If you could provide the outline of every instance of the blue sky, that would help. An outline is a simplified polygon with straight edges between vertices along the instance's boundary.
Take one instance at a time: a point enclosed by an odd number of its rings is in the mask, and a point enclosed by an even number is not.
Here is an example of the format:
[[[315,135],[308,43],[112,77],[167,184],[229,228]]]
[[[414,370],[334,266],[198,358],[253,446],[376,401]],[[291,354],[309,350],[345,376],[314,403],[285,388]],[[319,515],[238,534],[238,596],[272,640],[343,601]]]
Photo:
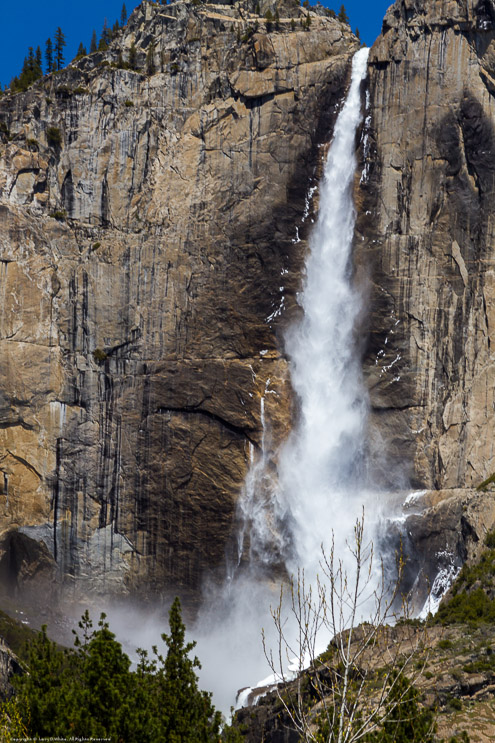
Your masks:
[[[92,32],[95,28],[99,38],[105,17],[111,27],[120,15],[122,7],[122,0],[83,0],[83,2],[67,2],[67,0],[21,0],[21,2],[7,2],[3,4],[0,27],[0,83],[2,87],[10,82],[11,78],[20,72],[24,58],[27,54],[29,45],[35,49],[39,44],[44,56],[45,42],[48,37],[53,38],[55,30],[59,25],[67,38],[66,63],[73,58],[81,41],[89,48]],[[362,39],[370,46],[380,31],[383,17],[392,0],[344,0],[345,7],[351,22],[353,30],[358,26]],[[343,0],[322,0],[323,4],[338,11]],[[126,5],[128,13],[139,3],[134,0],[127,0]]]

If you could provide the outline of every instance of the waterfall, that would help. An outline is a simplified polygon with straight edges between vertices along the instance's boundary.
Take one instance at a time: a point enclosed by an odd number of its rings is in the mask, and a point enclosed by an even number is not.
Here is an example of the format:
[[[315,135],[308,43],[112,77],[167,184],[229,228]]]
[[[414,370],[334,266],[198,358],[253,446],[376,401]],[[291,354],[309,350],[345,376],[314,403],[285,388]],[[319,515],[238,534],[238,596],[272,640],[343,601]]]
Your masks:
[[[205,612],[199,625],[198,648],[206,666],[221,667],[223,661],[230,668],[224,675],[238,688],[256,680],[248,675],[267,668],[260,644],[260,631],[263,624],[269,640],[271,621],[269,606],[277,601],[266,581],[260,579],[261,569],[282,567],[290,574],[303,567],[310,580],[315,576],[321,555],[320,544],[329,542],[333,529],[337,556],[344,555],[346,538],[352,538],[354,522],[360,516],[364,497],[365,468],[364,431],[367,414],[367,398],[361,376],[361,362],[354,335],[357,316],[361,310],[360,294],[353,286],[352,247],[356,215],[352,195],[356,165],[356,135],[362,120],[361,86],[367,71],[368,49],[362,49],[354,55],[350,89],[336,123],[319,190],[319,213],[310,240],[303,289],[299,297],[303,318],[286,333],[286,351],[289,358],[292,384],[299,403],[298,423],[273,463],[267,453],[270,447],[269,421],[265,421],[264,396],[261,401],[261,417],[264,428],[261,452],[256,456],[251,452],[251,466],[239,504],[239,549],[234,551],[239,560],[245,543],[249,544],[251,563],[247,570],[235,572],[237,565],[231,566],[223,597],[215,597],[215,608]],[[206,688],[218,689],[218,684],[204,674]],[[229,611],[228,618],[220,619],[221,611]]]
[[[294,545],[291,567],[319,559],[321,542],[327,543],[332,528],[337,536],[352,535],[352,526],[362,507],[365,476],[364,431],[367,415],[367,396],[362,380],[360,355],[353,335],[357,318],[362,309],[362,300],[352,281],[352,247],[356,215],[352,195],[356,165],[356,132],[362,121],[361,84],[366,74],[369,49],[362,49],[354,56],[350,91],[336,123],[333,141],[329,149],[321,182],[318,218],[310,239],[310,250],[306,263],[306,277],[299,301],[304,312],[301,321],[286,334],[286,348],[291,364],[291,382],[300,403],[299,422],[280,454],[279,467],[279,486],[291,517]]]
[[[317,220],[310,237],[303,289],[299,297],[303,318],[286,333],[286,351],[289,359],[292,385],[299,403],[299,420],[277,457],[278,478],[273,477],[273,467],[269,467],[265,442],[267,434],[264,429],[261,453],[252,463],[240,502],[240,551],[245,537],[249,533],[250,557],[255,566],[283,563],[290,573],[303,566],[312,573],[319,563],[321,543],[328,543],[332,529],[345,542],[361,509],[366,472],[364,445],[364,428],[367,416],[367,395],[362,381],[360,357],[354,337],[356,320],[362,308],[362,300],[352,281],[352,247],[356,214],[353,201],[353,185],[356,168],[356,132],[362,120],[361,84],[367,71],[368,49],[362,49],[354,56],[350,90],[336,123],[333,140],[329,148],[319,189],[319,208]],[[264,420],[264,398],[261,399],[261,417],[264,428],[270,424]]]

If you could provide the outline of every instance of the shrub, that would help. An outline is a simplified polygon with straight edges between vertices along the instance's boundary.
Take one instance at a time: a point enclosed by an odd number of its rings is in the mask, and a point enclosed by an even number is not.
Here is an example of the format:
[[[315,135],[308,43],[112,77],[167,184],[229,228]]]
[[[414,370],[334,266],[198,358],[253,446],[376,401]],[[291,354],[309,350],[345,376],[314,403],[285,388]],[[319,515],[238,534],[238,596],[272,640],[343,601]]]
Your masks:
[[[438,646],[439,648],[444,649],[448,649],[453,647],[453,646],[452,642],[448,639],[443,639],[439,641]]]
[[[55,147],[60,146],[62,141],[62,136],[60,130],[56,127],[52,126],[47,128],[46,133],[47,140],[49,145]]]
[[[49,216],[59,221],[65,221],[67,214],[65,210],[56,210],[52,212],[51,212]]]
[[[477,486],[477,490],[482,492],[486,492],[487,489],[490,484],[494,484],[495,482],[495,473],[494,473],[490,475],[490,476]]]
[[[97,348],[93,351],[93,357],[97,363],[101,364],[102,363],[108,358],[108,355],[103,349]]]

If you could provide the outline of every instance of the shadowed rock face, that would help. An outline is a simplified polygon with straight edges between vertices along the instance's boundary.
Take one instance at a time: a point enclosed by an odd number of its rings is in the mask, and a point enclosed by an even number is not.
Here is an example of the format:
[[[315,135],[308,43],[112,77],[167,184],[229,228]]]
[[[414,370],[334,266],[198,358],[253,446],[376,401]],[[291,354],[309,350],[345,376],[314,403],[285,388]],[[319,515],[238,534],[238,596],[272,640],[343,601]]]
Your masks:
[[[367,146],[367,164],[359,191],[358,255],[372,276],[370,330],[365,366],[373,409],[372,420],[377,461],[382,440],[388,442],[390,458],[381,472],[384,481],[393,482],[397,469],[409,465],[411,482],[419,488],[450,489],[477,485],[495,471],[494,389],[495,293],[494,257],[495,203],[495,18],[493,2],[422,0],[398,0],[386,13],[382,34],[370,53],[370,91],[371,121]]]
[[[319,146],[329,140],[336,107],[347,85],[351,57],[359,44],[346,25],[314,14],[310,30],[302,30],[297,5],[280,5],[281,22],[269,34],[245,6],[156,6],[143,2],[109,51],[84,58],[62,72],[42,80],[27,92],[0,100],[0,501],[2,532],[19,528],[27,537],[46,543],[62,575],[97,592],[160,595],[170,586],[196,596],[202,576],[222,564],[232,527],[235,502],[243,484],[251,448],[260,443],[260,398],[269,386],[266,404],[275,446],[290,424],[290,391],[276,330],[294,309],[304,251],[304,219],[306,194],[320,162]],[[137,71],[122,68],[133,42],[137,50]]]

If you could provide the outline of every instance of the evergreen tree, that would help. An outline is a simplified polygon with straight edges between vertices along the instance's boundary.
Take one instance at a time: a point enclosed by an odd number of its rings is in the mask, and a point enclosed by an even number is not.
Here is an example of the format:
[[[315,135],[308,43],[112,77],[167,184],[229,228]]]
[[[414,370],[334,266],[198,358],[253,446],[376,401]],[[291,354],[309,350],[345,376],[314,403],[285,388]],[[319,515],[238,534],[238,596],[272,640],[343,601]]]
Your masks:
[[[43,74],[42,67],[43,63],[42,58],[42,54],[40,46],[37,46],[35,54],[35,59],[37,71],[39,71],[39,76],[40,78]]]
[[[215,711],[211,701],[211,694],[198,690],[198,679],[194,669],[201,667],[197,656],[192,659],[188,657],[195,646],[195,642],[185,643],[185,626],[182,620],[180,601],[176,597],[169,612],[170,635],[162,634],[162,640],[166,643],[168,650],[165,660],[157,653],[157,657],[161,664],[158,673],[158,680],[160,692],[160,702],[162,709],[162,739],[174,743],[217,742],[219,737],[220,713]]]
[[[361,40],[359,29],[359,28],[356,27],[355,34],[356,38],[359,40]]]
[[[110,42],[110,32],[108,26],[107,19],[105,18],[99,43],[98,48],[99,51],[103,51],[107,49]]]
[[[349,25],[349,20],[344,4],[342,4],[338,15],[338,20],[345,24]]]
[[[63,30],[59,27],[56,29],[55,36],[54,52],[55,58],[55,64],[56,70],[61,70],[63,67],[65,62],[63,50],[66,45],[65,36],[62,31]]]
[[[72,685],[68,706],[71,710],[70,730],[76,735],[85,736],[107,736],[117,740],[122,739],[125,717],[131,715],[129,704],[131,700],[132,676],[129,671],[130,660],[109,628],[105,614],[101,614],[97,630],[88,636],[86,630],[92,628],[85,626],[90,617],[87,613],[83,617],[83,626],[86,634],[83,642],[79,646],[78,663],[78,677]]]
[[[112,28],[111,33],[111,37],[112,39],[116,37],[117,36],[120,29],[119,21],[117,20],[116,20]]]
[[[97,37],[96,32],[97,31],[93,30],[92,36],[90,44],[90,53],[93,53],[97,51]]]
[[[30,731],[42,736],[49,736],[58,734],[57,722],[63,716],[64,700],[64,692],[63,685],[65,666],[64,653],[47,637],[45,624],[39,634],[29,645],[27,651],[27,665],[30,673],[15,677],[14,682],[18,690],[19,706],[24,722],[29,724]]]
[[[131,45],[129,52],[129,56],[128,63],[130,69],[135,70],[137,67],[137,51],[134,42]]]
[[[151,42],[148,49],[146,57],[146,71],[148,75],[153,75],[155,71],[154,57],[155,47],[154,42]]]
[[[10,88],[14,92],[23,91],[27,90],[29,86],[43,75],[41,64],[41,50],[38,48],[35,55],[32,47],[29,47],[28,56],[24,58],[23,66],[20,75],[12,80]]]
[[[45,52],[45,60],[46,66],[45,70],[46,74],[50,74],[54,69],[53,45],[51,38],[46,39]]]
[[[120,19],[120,26],[123,27],[126,25],[127,21],[127,11],[125,3],[124,3],[122,7]]]
[[[69,730],[72,736],[110,738],[121,743],[154,743],[159,740],[169,743],[217,743],[219,739],[220,713],[214,711],[210,694],[199,690],[195,669],[200,668],[198,659],[188,657],[196,643],[185,643],[185,627],[181,617],[180,602],[176,598],[169,613],[170,634],[161,635],[168,651],[164,659],[154,647],[154,658],[149,660],[146,651],[138,651],[139,661],[136,671],[130,671],[130,660],[109,628],[105,615],[101,615],[96,631],[87,611],[82,615],[73,650],[62,650],[46,636],[46,626],[28,646],[26,657],[28,672],[15,678],[19,713],[19,724],[23,723],[32,737],[65,736]],[[3,710],[0,704],[0,721]]]
[[[391,676],[391,682],[393,686],[386,709],[385,720],[381,729],[365,737],[366,743],[426,743],[436,741],[436,727],[433,710],[421,708],[419,702],[420,696],[418,691],[411,685],[406,676]]]

